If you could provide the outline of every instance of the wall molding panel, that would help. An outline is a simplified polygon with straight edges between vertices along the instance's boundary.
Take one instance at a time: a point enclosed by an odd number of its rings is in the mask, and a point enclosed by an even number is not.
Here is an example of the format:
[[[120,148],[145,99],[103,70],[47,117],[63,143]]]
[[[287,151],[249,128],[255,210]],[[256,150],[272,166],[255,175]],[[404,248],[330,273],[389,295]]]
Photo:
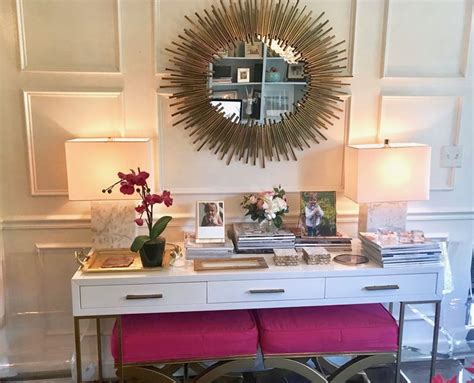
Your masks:
[[[51,216],[45,215],[40,215],[36,216],[15,216],[5,217],[3,224],[3,230],[36,230],[69,229],[71,230],[80,229],[90,230],[90,216],[74,215]],[[433,221],[474,221],[474,209],[470,208],[464,209],[431,209],[421,210],[417,209],[408,212],[408,221],[426,222]],[[168,226],[177,228],[181,227],[183,228],[195,225],[195,217],[193,213],[181,213],[177,214],[173,214],[173,219]],[[89,243],[65,243],[49,242],[47,243],[39,243],[35,246],[38,250],[55,249],[64,249],[88,247]],[[358,211],[340,210],[337,214],[337,223],[358,223]],[[233,215],[226,218],[227,223],[234,223],[241,222],[246,219],[243,215]],[[299,214],[290,214],[285,217],[285,221],[289,223],[297,223],[299,218]]]
[[[453,190],[455,185],[455,178],[456,168],[440,168],[441,147],[447,145],[460,145],[460,138],[463,103],[463,98],[459,96],[430,96],[382,95],[380,101],[380,119],[377,136],[380,143],[386,138],[400,142],[419,142],[432,146],[432,175],[431,190]]]
[[[106,137],[123,136],[124,132],[123,121],[123,107],[122,92],[64,92],[42,91],[23,91],[24,101],[28,159],[29,163],[31,195],[36,196],[56,196],[67,195],[67,183],[65,167],[64,141],[69,138],[80,137]],[[48,169],[55,168],[57,174],[51,176]],[[45,174],[50,176],[49,182],[41,179]],[[51,187],[47,184],[64,186]],[[41,104],[35,109],[35,102]],[[65,107],[68,111],[64,112]]]
[[[409,3],[408,1],[394,0],[385,0],[385,8],[383,26],[382,78],[447,78],[466,77],[472,22],[472,2],[468,0],[455,0],[447,2],[426,1]],[[403,8],[403,17],[395,20],[397,3]],[[443,41],[442,48],[439,41]],[[431,22],[422,22],[429,19]],[[454,67],[451,62],[457,63]],[[431,42],[432,46],[426,46]]]
[[[75,73],[120,73],[122,68],[121,29],[121,0],[103,0],[99,2],[90,2],[70,1],[66,3],[56,2],[27,2],[23,0],[16,0],[18,35],[21,71]],[[82,23],[87,23],[88,29],[81,28]],[[55,30],[63,30],[62,34],[54,33]],[[93,39],[95,35],[100,35],[102,39]]]

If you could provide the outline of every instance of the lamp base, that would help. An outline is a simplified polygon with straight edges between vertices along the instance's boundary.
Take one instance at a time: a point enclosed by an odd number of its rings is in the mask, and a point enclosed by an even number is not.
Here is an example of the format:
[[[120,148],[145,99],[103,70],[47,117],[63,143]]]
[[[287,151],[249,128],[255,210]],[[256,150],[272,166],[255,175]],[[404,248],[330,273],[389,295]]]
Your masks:
[[[137,234],[137,229],[134,220],[136,218],[135,205],[135,201],[129,200],[123,200],[119,201],[91,201],[91,215],[92,241],[94,249],[117,248],[129,248]]]
[[[398,232],[406,230],[407,202],[386,202],[382,203],[363,203],[359,205],[359,211],[358,232],[375,232],[379,229],[384,229]]]

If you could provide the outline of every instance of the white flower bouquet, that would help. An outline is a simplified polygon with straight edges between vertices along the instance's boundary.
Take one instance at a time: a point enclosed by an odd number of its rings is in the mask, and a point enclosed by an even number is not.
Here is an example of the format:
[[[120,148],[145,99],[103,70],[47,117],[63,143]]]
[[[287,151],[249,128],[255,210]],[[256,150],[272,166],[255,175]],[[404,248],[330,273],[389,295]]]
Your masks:
[[[283,221],[282,217],[289,211],[286,199],[285,191],[280,186],[275,188],[271,191],[267,191],[257,194],[253,194],[245,196],[241,206],[247,210],[246,216],[250,216],[251,219],[260,223],[267,221],[272,222],[277,228],[281,228]]]

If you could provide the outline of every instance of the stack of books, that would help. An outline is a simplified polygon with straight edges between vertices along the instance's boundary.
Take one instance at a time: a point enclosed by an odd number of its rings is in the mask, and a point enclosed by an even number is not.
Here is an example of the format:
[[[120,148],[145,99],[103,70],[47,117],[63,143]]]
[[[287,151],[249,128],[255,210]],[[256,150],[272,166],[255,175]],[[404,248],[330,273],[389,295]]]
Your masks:
[[[232,242],[227,236],[225,242],[221,243],[196,243],[195,234],[186,232],[184,244],[186,253],[186,259],[192,260],[196,259],[213,258],[230,258],[234,253],[234,247]]]
[[[319,248],[323,248],[328,251],[337,252],[348,252],[352,251],[352,238],[347,236],[339,233],[335,236],[297,236],[295,245],[297,249],[305,247],[306,248],[312,247]]]
[[[441,260],[442,251],[439,243],[433,241],[427,240],[421,243],[401,243],[396,240],[384,241],[379,240],[377,233],[359,233],[362,246],[362,254],[368,257],[381,267],[399,267],[412,265],[414,266],[439,264]]]
[[[273,249],[295,249],[295,236],[290,230],[281,229],[270,231],[263,230],[258,223],[239,223],[233,225],[233,237],[235,246],[238,253],[273,253]]]

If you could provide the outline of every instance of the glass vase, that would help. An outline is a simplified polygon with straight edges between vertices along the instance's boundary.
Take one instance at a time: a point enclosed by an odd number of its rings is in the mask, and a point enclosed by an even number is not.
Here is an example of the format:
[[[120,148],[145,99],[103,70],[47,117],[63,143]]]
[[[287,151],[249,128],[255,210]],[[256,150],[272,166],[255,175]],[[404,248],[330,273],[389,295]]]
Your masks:
[[[260,228],[263,232],[271,234],[272,233],[274,233],[278,231],[278,229],[275,224],[273,220],[268,220],[266,219],[261,222],[260,223]]]

